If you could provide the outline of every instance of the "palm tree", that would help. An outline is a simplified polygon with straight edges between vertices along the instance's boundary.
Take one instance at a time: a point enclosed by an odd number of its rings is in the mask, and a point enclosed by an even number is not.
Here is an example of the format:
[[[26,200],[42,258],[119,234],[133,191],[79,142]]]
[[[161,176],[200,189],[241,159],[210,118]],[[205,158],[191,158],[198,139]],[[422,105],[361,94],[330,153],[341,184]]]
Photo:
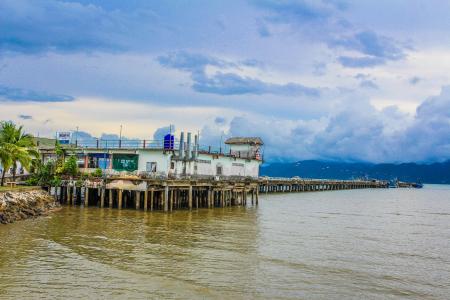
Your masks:
[[[29,169],[32,159],[38,156],[32,135],[24,133],[22,126],[17,127],[13,122],[1,122],[0,131],[0,146],[1,150],[0,153],[4,170],[9,169],[12,165],[13,171],[13,182],[16,178],[17,164],[19,162],[24,169]],[[2,175],[2,181],[1,183],[3,186],[5,170]]]
[[[3,168],[0,185],[0,187],[4,185],[4,181],[6,173],[6,171],[10,168],[12,164],[12,160],[10,148],[8,145],[4,144],[1,143],[1,137],[2,135],[0,130],[0,163]]]

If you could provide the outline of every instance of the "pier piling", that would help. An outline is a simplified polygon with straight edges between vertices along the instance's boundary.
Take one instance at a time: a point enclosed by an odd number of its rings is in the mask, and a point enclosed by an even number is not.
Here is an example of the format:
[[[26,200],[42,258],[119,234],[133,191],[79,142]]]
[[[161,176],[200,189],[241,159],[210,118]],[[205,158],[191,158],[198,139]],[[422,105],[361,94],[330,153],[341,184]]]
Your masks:
[[[120,209],[129,207],[137,210],[150,211],[159,210],[167,212],[179,209],[191,209],[237,206],[247,206],[249,201],[252,205],[259,205],[259,193],[287,193],[321,191],[330,191],[367,188],[387,188],[389,183],[382,181],[369,181],[355,180],[351,181],[335,180],[328,180],[276,178],[246,179],[230,180],[194,179],[164,179],[126,178],[109,178],[97,183],[86,180],[79,189],[72,181],[64,182],[62,186],[52,188],[56,199],[64,203],[74,205],[78,204],[78,194],[80,194],[81,202],[87,208],[90,204],[104,208],[106,204],[110,208],[116,207]]]

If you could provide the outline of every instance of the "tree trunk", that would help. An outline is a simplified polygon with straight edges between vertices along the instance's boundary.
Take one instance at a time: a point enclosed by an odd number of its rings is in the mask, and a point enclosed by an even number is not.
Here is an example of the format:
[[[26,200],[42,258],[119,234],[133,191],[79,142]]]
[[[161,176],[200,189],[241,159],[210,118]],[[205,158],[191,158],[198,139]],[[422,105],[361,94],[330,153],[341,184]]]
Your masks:
[[[16,177],[17,165],[15,162],[13,165],[13,179],[12,179],[14,183],[16,181]]]
[[[2,172],[1,182],[0,186],[3,186],[4,185],[4,181],[6,172],[4,169]]]

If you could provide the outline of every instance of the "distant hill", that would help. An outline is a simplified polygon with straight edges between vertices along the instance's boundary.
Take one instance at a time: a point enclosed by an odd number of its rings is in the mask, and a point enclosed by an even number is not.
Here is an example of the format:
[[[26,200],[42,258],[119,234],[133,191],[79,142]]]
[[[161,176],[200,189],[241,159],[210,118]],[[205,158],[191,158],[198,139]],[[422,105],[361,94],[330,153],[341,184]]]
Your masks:
[[[297,176],[305,178],[338,179],[351,179],[364,177],[380,179],[385,179],[387,180],[397,178],[402,181],[443,184],[450,184],[450,161],[441,163],[423,164],[410,163],[394,164],[345,163],[343,162],[327,162],[309,160],[290,163],[274,163],[261,167],[261,176],[282,177],[290,177]]]

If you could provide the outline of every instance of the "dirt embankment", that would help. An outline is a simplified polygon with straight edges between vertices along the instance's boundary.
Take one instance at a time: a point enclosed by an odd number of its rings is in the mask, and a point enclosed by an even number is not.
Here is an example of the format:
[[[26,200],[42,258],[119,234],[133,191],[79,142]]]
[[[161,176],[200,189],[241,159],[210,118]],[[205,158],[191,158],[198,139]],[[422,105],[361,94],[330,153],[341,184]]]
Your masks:
[[[46,192],[42,190],[32,190],[30,191],[16,191],[0,192],[0,224],[5,224],[29,218],[31,218],[47,214],[47,213],[60,207],[59,203],[55,203],[55,199]]]

